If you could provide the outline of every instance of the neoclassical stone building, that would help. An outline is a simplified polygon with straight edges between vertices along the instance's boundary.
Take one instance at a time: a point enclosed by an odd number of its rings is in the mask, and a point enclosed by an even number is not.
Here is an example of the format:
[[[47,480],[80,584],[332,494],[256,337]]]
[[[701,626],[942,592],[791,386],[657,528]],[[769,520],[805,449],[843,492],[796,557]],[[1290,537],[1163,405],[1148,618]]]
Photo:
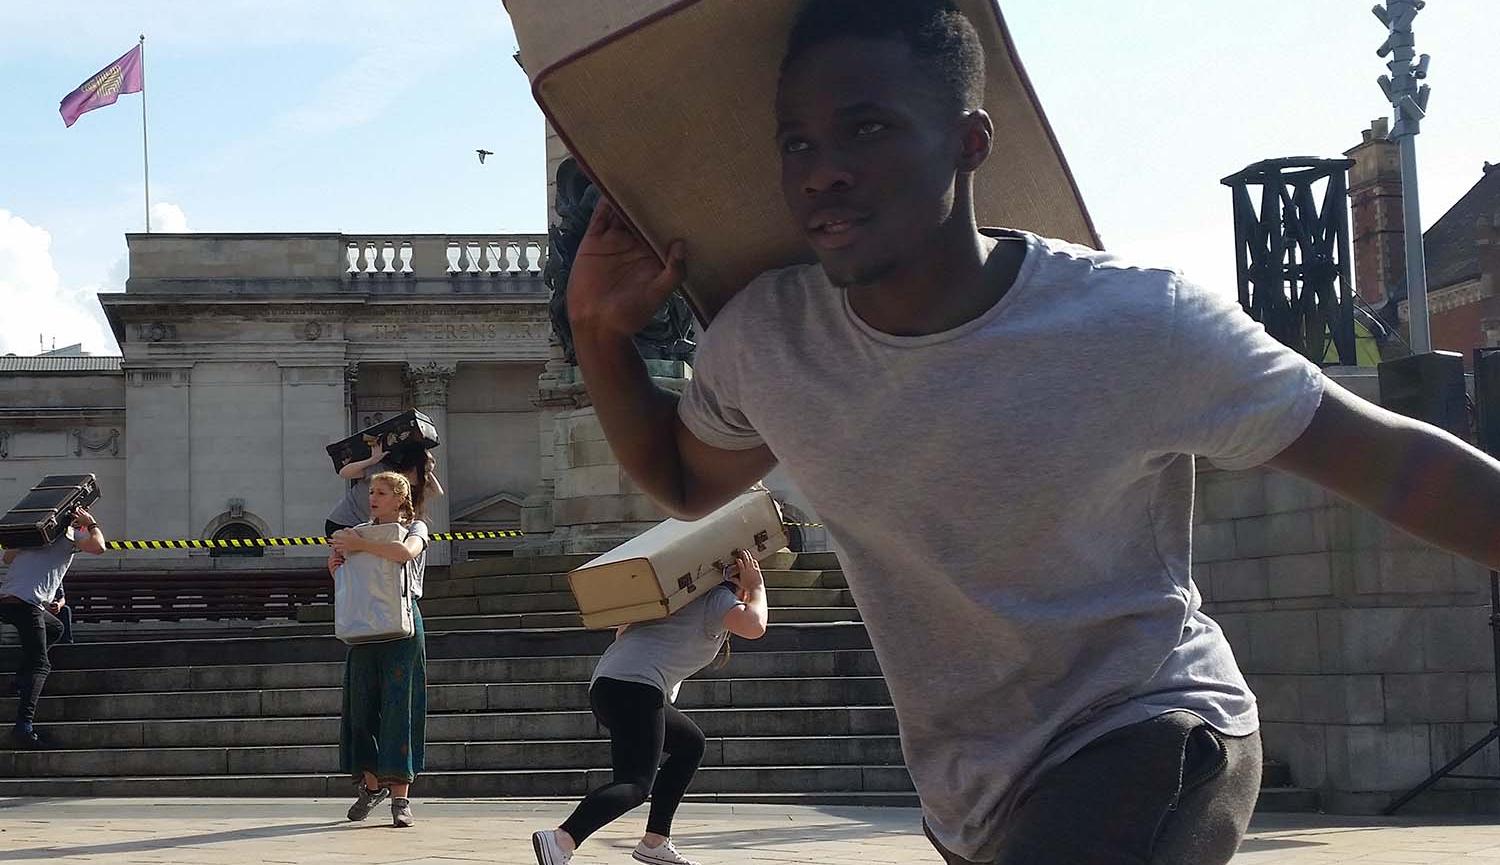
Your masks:
[[[129,236],[129,279],[124,293],[99,296],[123,353],[120,358],[68,357],[5,358],[0,364],[0,500],[11,501],[46,473],[91,471],[99,475],[106,494],[99,511],[117,538],[206,538],[217,534],[316,535],[341,486],[324,451],[325,444],[408,406],[431,415],[441,432],[440,473],[450,495],[435,500],[431,515],[435,527],[519,528],[522,501],[537,488],[540,463],[537,382],[550,348],[545,289],[539,274],[545,239],[537,236],[439,236],[353,237],[335,234],[134,234]]]
[[[0,501],[7,506],[45,474],[94,472],[105,490],[97,513],[115,538],[154,539],[317,535],[342,486],[324,450],[326,444],[410,406],[429,414],[438,427],[440,477],[449,494],[433,501],[429,516],[435,530],[527,530],[528,536],[463,542],[435,549],[434,564],[479,553],[601,551],[661,517],[618,469],[596,423],[575,370],[561,363],[553,340],[541,272],[547,247],[544,235],[130,234],[127,291],[99,295],[122,352],[119,358],[58,354],[0,359]],[[121,553],[120,562],[204,559],[209,552]],[[266,550],[267,567],[310,558],[313,549]],[[669,385],[692,374],[682,363],[658,370]]]

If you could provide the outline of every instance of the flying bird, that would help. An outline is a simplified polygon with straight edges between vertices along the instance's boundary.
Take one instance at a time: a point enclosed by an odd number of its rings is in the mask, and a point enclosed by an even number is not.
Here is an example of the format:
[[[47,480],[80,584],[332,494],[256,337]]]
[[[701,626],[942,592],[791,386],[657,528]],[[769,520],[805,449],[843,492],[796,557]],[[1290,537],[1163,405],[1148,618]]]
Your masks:
[[[494,152],[483,149],[476,149],[480,163],[484,164],[486,157]]]

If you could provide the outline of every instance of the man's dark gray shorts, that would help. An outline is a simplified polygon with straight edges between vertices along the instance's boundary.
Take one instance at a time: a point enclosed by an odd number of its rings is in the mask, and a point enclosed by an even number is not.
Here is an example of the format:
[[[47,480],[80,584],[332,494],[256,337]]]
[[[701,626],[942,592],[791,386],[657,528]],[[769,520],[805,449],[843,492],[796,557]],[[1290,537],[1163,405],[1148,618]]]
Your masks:
[[[1258,797],[1262,765],[1260,734],[1232,738],[1219,733],[1191,712],[1173,712],[1108,733],[1040,777],[1013,810],[1002,831],[998,855],[977,864],[946,851],[928,834],[949,865],[1223,865],[1231,860],[1245,832]]]

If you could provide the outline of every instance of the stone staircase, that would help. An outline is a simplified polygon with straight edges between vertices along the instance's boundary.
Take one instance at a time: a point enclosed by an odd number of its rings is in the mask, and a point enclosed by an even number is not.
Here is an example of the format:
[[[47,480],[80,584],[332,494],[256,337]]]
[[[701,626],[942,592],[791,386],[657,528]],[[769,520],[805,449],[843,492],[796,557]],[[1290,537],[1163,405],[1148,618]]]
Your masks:
[[[332,637],[331,607],[299,610],[298,621],[174,632],[112,629],[79,634],[86,642],[57,648],[38,723],[59,747],[47,752],[0,751],[0,796],[344,796],[349,782],[336,775],[344,646]],[[564,574],[585,557],[479,559],[430,574],[422,607],[427,636],[429,691],[427,768],[416,789],[422,797],[575,797],[608,780],[608,739],[588,711],[587,677],[613,635],[581,629]],[[702,727],[710,741],[689,797],[696,800],[884,805],[915,805],[910,777],[904,770],[890,697],[836,560],[828,553],[781,554],[765,563],[772,627],[762,641],[735,640],[728,665],[704,671],[683,685],[678,704]],[[1264,805],[1276,810],[1316,810],[1316,795],[1290,788],[1284,768],[1269,765]],[[0,646],[0,670],[15,669],[17,648]],[[14,712],[14,698],[0,699],[0,718]]]
[[[330,774],[336,769],[343,646],[331,637],[331,607],[301,609],[298,622],[211,631],[59,646],[38,721],[60,748],[49,752],[0,752],[0,796],[316,796],[345,794],[348,782]],[[587,677],[612,635],[581,630],[563,574],[585,559],[562,557],[468,561],[430,576],[422,605],[430,658],[427,768],[417,787],[422,796],[573,797],[608,779],[608,741],[588,710]],[[774,629],[761,641],[735,640],[729,665],[706,671],[684,685],[678,703],[702,726],[710,742],[691,796],[701,800],[912,805],[912,786],[902,762],[890,698],[836,561],[829,554],[782,555],[766,570]],[[0,648],[0,669],[14,668],[16,648]],[[14,698],[0,699],[0,718],[13,711]]]

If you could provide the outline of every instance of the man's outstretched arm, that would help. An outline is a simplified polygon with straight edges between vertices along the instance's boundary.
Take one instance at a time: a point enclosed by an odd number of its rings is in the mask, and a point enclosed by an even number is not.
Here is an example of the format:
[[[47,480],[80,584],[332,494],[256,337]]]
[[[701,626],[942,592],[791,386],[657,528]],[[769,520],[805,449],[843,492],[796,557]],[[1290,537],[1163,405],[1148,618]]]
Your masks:
[[[694,436],[677,417],[677,396],[653,383],[633,339],[682,280],[684,265],[682,245],[674,243],[665,267],[607,204],[601,200],[577,253],[568,286],[568,306],[578,363],[598,417],[615,456],[632,480],[672,517],[695,519],[722,505],[766,475],[774,467],[775,458],[765,446],[739,451],[711,447]]]
[[[1488,566],[1500,570],[1500,462],[1440,429],[1368,403],[1331,381],[1326,381],[1321,403],[1307,429],[1293,443],[1269,462],[1271,466],[1319,484],[1417,537]]]

